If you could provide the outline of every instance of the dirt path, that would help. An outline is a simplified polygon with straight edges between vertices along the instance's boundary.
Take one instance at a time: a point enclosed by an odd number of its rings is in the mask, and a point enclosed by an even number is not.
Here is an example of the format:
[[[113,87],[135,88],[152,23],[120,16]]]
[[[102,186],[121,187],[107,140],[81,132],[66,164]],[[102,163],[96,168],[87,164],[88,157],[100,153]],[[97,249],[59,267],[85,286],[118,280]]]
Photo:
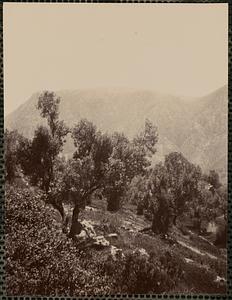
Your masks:
[[[200,255],[205,256],[205,255],[211,258],[212,259],[216,259],[214,260],[218,259],[217,257],[205,251],[204,252],[199,250],[199,249],[196,248],[189,245],[182,241],[177,240],[178,243],[182,246],[187,248],[196,253]]]
[[[214,247],[215,247],[214,244],[207,239],[200,235],[198,235],[198,238],[202,239],[204,241],[210,245]],[[194,234],[190,229],[189,232],[191,235],[195,235]]]

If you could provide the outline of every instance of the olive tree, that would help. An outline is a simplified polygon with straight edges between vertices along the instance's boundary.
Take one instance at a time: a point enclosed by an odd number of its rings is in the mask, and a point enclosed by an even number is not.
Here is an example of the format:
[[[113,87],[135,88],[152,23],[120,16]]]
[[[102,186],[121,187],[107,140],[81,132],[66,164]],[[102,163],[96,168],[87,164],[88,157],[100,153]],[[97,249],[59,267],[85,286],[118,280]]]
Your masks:
[[[164,165],[166,170],[167,178],[167,185],[168,191],[172,196],[173,202],[172,200],[173,222],[175,226],[177,218],[181,216],[187,207],[187,204],[195,201],[198,196],[199,188],[198,190],[198,185],[202,175],[200,167],[196,166],[188,161],[181,153],[176,152],[172,152],[165,157]]]
[[[150,157],[155,154],[156,150],[156,144],[158,140],[158,136],[157,129],[149,120],[145,120],[144,129],[131,141],[126,138],[124,134],[115,133],[112,138],[113,144],[113,151],[107,166],[106,179],[105,191],[107,195],[108,203],[108,210],[113,211],[117,211],[120,207],[123,197],[128,189],[131,182],[134,177],[139,175],[144,176],[146,173],[147,169],[151,164]]]
[[[111,139],[107,134],[103,134],[99,131],[96,128],[92,123],[86,120],[81,120],[72,130],[72,135],[76,149],[72,158],[67,162],[67,166],[64,172],[63,180],[64,184],[64,189],[69,191],[69,193],[74,205],[72,217],[72,223],[69,235],[71,238],[80,231],[80,224],[78,219],[80,211],[85,205],[92,193],[102,188],[104,184],[106,165],[108,164],[108,160],[112,152],[112,146]]]
[[[36,130],[35,135],[32,142],[32,160],[36,167],[38,167],[38,175],[42,182],[42,186],[47,194],[54,177],[54,169],[55,161],[61,151],[62,151],[66,136],[68,134],[69,130],[64,123],[65,122],[59,120],[59,110],[60,98],[56,96],[54,92],[44,91],[39,97],[37,105],[37,109],[39,110],[42,117],[47,119],[48,127],[41,126]]]

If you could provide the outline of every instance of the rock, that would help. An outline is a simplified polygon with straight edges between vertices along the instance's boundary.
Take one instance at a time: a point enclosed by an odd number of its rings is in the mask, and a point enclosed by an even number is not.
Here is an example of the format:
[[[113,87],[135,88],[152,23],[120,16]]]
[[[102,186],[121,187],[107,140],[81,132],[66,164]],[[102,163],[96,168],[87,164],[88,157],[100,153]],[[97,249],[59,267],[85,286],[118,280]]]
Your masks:
[[[93,207],[87,206],[85,208],[86,211],[97,211],[99,210]]]
[[[83,227],[83,230],[86,232],[87,236],[91,238],[96,237],[96,233],[94,229],[92,224],[88,221],[87,220],[83,220],[81,223]]]
[[[114,246],[111,246],[110,252],[111,254],[112,259],[115,261],[118,259],[125,257],[122,251],[122,249],[120,249]]]
[[[215,280],[214,281],[214,282],[219,283],[226,283],[226,279],[222,277],[218,276],[217,276]]]
[[[141,256],[143,256],[149,258],[150,256],[144,248],[139,248],[135,250],[134,249],[133,253],[136,253],[140,255]]]
[[[109,241],[108,241],[103,237],[105,236],[97,236],[95,237],[94,238],[93,245],[99,247],[97,248],[108,247],[110,245]]]
[[[187,263],[193,263],[194,261],[193,260],[188,258],[184,258]]]
[[[81,230],[80,234],[76,236],[79,238],[83,239],[87,239],[88,237],[88,236],[85,230]]]
[[[118,234],[116,233],[111,233],[107,235],[107,237],[112,238],[118,239],[116,238],[118,238]]]
[[[214,281],[214,283],[216,283],[218,287],[223,286],[227,283],[226,279],[222,277],[219,276],[218,275]]]
[[[132,227],[132,223],[129,221],[124,221],[122,225],[121,224],[121,228],[123,228],[127,230],[130,230]]]

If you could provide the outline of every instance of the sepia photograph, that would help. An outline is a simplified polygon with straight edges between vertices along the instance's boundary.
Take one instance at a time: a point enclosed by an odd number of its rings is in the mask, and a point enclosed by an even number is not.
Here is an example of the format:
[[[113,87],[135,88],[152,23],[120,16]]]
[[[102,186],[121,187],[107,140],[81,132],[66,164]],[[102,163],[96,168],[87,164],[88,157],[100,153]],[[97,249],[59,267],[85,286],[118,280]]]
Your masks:
[[[228,4],[220,3],[27,3],[3,3],[4,100],[5,226],[5,284],[7,296],[70,297],[101,295],[156,294],[179,295],[227,295],[228,155]]]

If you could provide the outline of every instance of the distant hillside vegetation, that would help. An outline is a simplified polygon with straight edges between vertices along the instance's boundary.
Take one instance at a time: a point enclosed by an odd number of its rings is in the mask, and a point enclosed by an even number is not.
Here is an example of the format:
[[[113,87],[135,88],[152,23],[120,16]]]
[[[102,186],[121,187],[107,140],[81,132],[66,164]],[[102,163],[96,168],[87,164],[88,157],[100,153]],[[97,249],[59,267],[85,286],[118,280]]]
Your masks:
[[[225,86],[204,97],[194,99],[161,94],[150,91],[143,90],[123,89],[110,89],[70,90],[55,92],[61,97],[60,112],[61,110],[60,119],[62,119],[70,126],[74,125],[82,118],[86,118],[96,124],[98,128],[105,132],[122,131],[131,138],[142,127],[146,118],[149,118],[158,127],[159,137],[158,152],[154,157],[154,161],[158,161],[163,159],[164,155],[172,151],[180,151],[191,161],[200,165],[203,170],[215,169],[219,172],[222,181],[226,181],[227,171],[227,115],[228,101],[227,86]],[[16,129],[25,136],[32,137],[36,127],[43,122],[36,107],[39,93],[32,95],[30,99],[5,118],[5,128],[11,129]],[[71,138],[68,140],[64,150],[64,154],[71,155],[74,147]]]

